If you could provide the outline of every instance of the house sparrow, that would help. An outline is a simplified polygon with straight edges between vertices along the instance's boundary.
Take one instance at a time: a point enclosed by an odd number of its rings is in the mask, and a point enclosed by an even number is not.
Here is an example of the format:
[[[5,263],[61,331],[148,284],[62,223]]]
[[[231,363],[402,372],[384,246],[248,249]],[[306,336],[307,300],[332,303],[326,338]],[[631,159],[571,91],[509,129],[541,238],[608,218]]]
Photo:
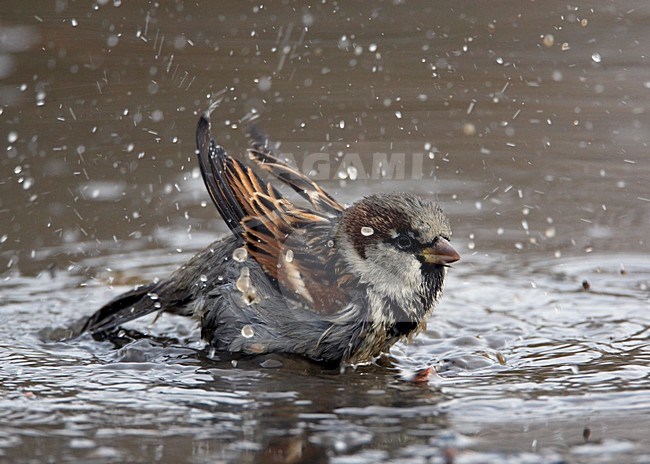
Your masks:
[[[461,258],[449,242],[451,228],[439,206],[407,193],[372,194],[346,208],[314,182],[273,155],[263,135],[255,129],[250,130],[251,144],[249,156],[259,167],[292,188],[310,204],[310,208],[295,205],[257,175],[251,168],[232,158],[210,136],[209,113],[199,119],[196,136],[198,161],[205,185],[216,207],[233,234],[211,244],[165,280],[138,287],[109,302],[88,319],[82,329],[100,337],[126,322],[156,311],[163,311],[198,318],[203,339],[216,350],[244,354],[277,353],[294,354],[333,365],[368,362],[385,352],[395,343],[422,331],[441,294],[447,266]]]

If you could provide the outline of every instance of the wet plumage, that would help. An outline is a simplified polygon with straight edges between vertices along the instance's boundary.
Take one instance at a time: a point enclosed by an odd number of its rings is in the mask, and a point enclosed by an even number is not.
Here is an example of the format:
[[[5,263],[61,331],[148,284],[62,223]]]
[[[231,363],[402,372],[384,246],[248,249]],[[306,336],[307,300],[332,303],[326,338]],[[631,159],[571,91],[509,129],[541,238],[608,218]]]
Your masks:
[[[200,117],[197,129],[197,155],[204,182],[217,209],[231,231],[231,235],[213,243],[164,280],[137,288],[118,297],[101,308],[85,322],[84,330],[98,335],[114,330],[123,323],[156,311],[164,311],[195,317],[199,322],[203,339],[218,351],[253,354],[275,352],[294,354],[333,364],[366,362],[386,351],[397,341],[421,331],[441,295],[447,266],[460,258],[449,243],[451,232],[448,221],[438,206],[407,193],[373,194],[345,208],[313,181],[274,156],[261,133],[253,128],[250,133],[252,141],[248,156],[258,167],[294,189],[310,206],[300,206],[290,201],[257,175],[252,168],[230,157],[211,137],[208,115]]]

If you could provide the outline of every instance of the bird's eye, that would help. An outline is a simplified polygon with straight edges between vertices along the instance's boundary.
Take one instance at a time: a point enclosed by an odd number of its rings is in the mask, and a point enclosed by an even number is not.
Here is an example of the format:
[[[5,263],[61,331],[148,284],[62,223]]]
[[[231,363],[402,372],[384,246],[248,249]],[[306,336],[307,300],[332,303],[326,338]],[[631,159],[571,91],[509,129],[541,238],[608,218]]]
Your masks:
[[[395,242],[398,248],[402,249],[403,250],[409,249],[412,245],[412,240],[409,236],[405,235],[400,235],[396,238]]]

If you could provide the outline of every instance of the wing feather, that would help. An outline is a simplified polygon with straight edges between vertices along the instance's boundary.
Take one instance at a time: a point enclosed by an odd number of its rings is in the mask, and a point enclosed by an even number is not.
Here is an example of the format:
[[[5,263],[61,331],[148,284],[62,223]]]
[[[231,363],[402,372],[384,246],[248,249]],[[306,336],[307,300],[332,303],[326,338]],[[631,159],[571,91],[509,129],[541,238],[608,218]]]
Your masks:
[[[252,125],[248,127],[248,134],[251,144],[249,151],[249,158],[255,162],[258,166],[289,186],[301,196],[310,202],[314,208],[318,211],[336,215],[340,214],[344,209],[344,207],[306,175],[295,169],[274,155],[269,145],[267,136],[256,126]]]
[[[281,292],[289,299],[300,302],[313,311],[330,314],[341,309],[348,297],[337,283],[341,276],[336,248],[328,245],[333,242],[336,225],[343,207],[325,192],[313,181],[269,154],[256,158],[261,167],[294,188],[304,187],[302,195],[310,200],[314,209],[298,208],[284,197],[270,184],[262,180],[251,168],[232,158],[211,139],[209,118],[205,115],[199,119],[197,131],[197,153],[204,182],[216,207],[234,234],[240,238],[252,258],[256,260]]]

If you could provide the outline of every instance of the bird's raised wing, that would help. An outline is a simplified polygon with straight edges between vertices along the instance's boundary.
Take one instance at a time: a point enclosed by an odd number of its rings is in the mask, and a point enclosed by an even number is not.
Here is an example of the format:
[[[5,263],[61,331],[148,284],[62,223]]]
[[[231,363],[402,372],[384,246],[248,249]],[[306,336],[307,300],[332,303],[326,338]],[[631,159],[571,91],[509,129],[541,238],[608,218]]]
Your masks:
[[[339,279],[348,277],[342,275],[339,268],[334,236],[339,213],[334,214],[334,210],[322,211],[298,208],[281,195],[274,187],[265,182],[250,168],[229,156],[211,137],[208,116],[202,115],[197,126],[197,154],[204,181],[212,199],[221,215],[235,236],[239,237],[250,255],[255,259],[286,297],[300,302],[314,311],[325,313],[337,312],[348,298],[340,288]]]
[[[290,166],[278,157],[274,155],[269,145],[267,136],[256,126],[252,125],[248,127],[247,134],[250,140],[251,146],[249,149],[249,158],[258,164],[257,165],[294,189],[297,193],[310,202],[317,211],[336,215],[340,214],[345,208],[315,182],[304,174]]]

